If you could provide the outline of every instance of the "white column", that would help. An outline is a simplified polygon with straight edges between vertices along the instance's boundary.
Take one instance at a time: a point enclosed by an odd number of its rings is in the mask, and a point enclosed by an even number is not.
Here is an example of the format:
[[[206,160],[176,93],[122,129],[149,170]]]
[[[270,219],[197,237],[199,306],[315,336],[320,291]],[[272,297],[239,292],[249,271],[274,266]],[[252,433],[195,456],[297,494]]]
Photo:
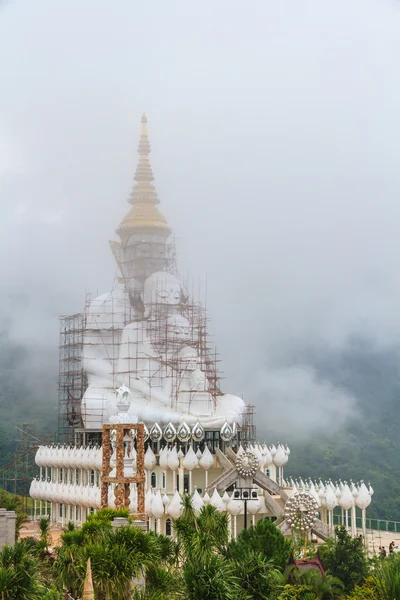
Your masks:
[[[366,541],[367,536],[366,517],[366,508],[362,509],[362,527],[364,542],[364,543],[367,548],[367,539]]]
[[[356,509],[355,505],[351,507],[351,531],[352,537],[356,537]]]
[[[181,467],[179,467],[179,472],[178,470],[179,476],[179,493],[182,495],[184,492],[184,469]]]

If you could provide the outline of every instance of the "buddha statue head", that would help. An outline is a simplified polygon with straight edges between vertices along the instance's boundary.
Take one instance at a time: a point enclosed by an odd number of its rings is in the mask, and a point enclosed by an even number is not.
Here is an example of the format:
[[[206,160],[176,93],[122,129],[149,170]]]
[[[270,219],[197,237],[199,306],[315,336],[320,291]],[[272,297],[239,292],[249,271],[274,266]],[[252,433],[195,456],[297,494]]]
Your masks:
[[[182,290],[180,281],[173,275],[167,272],[162,271],[154,273],[145,280],[144,287],[143,297],[145,308],[145,317],[149,317],[154,311],[154,306],[175,307],[181,302]]]
[[[180,350],[178,354],[179,368],[180,370],[190,372],[195,371],[197,367],[199,359],[198,354],[195,348],[188,346],[186,346]]]
[[[187,343],[190,337],[190,326],[189,322],[186,318],[179,314],[174,314],[169,316],[167,320],[167,339],[169,343],[181,345],[183,343]]]

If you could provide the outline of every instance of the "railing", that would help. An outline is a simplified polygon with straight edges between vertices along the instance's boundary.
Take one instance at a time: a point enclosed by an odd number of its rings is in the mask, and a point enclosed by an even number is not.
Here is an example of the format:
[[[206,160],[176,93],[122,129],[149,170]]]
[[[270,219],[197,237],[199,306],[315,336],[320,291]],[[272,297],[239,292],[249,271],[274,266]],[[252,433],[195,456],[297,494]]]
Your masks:
[[[400,533],[400,522],[396,521],[389,521],[380,519],[366,518],[366,526],[368,530],[386,531],[387,532]],[[346,525],[346,520],[344,516],[340,514],[334,514],[333,519],[334,525]],[[356,529],[362,529],[362,522],[361,517],[356,517]],[[348,518],[348,526],[351,527],[352,522],[350,512]]]

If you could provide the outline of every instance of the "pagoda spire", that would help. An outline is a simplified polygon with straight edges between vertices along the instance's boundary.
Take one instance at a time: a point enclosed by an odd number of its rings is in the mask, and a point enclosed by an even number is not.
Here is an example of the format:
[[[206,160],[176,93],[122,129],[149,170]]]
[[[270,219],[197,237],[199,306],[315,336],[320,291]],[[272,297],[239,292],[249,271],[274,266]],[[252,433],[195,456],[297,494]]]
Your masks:
[[[89,557],[87,562],[87,566],[85,578],[84,583],[82,600],[94,600],[95,598],[92,578],[91,563],[90,557]]]
[[[141,121],[141,133],[138,147],[139,159],[134,177],[135,183],[128,201],[132,204],[146,202],[146,203],[157,204],[159,203],[154,185],[151,183],[154,179],[149,157],[151,150],[147,129],[147,118],[145,113],[143,113]]]
[[[141,119],[141,132],[138,147],[139,158],[134,177],[134,185],[127,201],[133,206],[118,228],[118,232],[121,237],[125,237],[137,232],[157,232],[165,236],[169,235],[171,231],[165,219],[158,210],[156,206],[159,202],[155,188],[153,184],[154,178],[149,158],[151,150],[147,128],[147,118],[144,112]]]

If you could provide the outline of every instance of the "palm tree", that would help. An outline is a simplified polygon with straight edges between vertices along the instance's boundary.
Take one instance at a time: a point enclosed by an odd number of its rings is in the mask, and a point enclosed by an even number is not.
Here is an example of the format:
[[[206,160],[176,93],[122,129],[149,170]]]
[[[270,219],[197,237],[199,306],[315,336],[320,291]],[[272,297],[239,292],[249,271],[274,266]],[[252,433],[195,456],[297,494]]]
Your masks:
[[[22,500],[21,498],[17,496],[1,490],[0,495],[0,507],[5,508],[9,511],[13,511],[16,513],[15,528],[15,539],[18,539],[19,533],[22,526],[24,524],[28,521],[28,517],[25,511]]]
[[[302,585],[309,587],[315,595],[316,600],[333,600],[337,598],[341,598],[344,590],[344,585],[341,580],[326,573],[322,574],[321,572],[314,570],[306,571],[302,571],[298,569],[293,569],[291,575],[295,584]]]
[[[240,585],[240,580],[237,574],[235,563],[225,558],[228,542],[228,518],[226,514],[220,513],[211,505],[203,506],[198,513],[193,509],[190,496],[184,496],[183,501],[183,507],[182,516],[174,521],[173,526],[181,548],[181,561],[182,565],[180,576],[181,598],[188,600],[236,600],[247,597]]]
[[[390,556],[380,564],[372,577],[372,583],[376,592],[377,600],[400,600],[400,560],[397,556],[395,557]]]
[[[45,550],[48,551],[48,547],[50,542],[50,518],[48,517],[43,517],[39,520],[40,538],[41,542],[42,542]]]
[[[260,600],[269,599],[284,587],[284,577],[280,571],[273,562],[266,559],[260,552],[256,552],[248,548],[243,548],[243,552],[233,562],[236,574],[239,578],[242,589],[247,593],[252,600]]]
[[[154,564],[160,567],[169,565],[171,561],[170,550],[172,557],[176,551],[172,552],[173,544],[162,536],[144,532],[140,529],[131,525],[115,529],[111,527],[112,510],[106,519],[102,514],[99,519],[94,518],[85,523],[81,528],[73,531],[65,531],[61,537],[61,545],[57,552],[57,557],[54,567],[54,574],[56,582],[75,597],[80,597],[86,570],[87,560],[91,558],[92,577],[98,600],[127,600],[131,598],[133,579],[144,577]]]
[[[193,508],[191,502],[191,497],[187,495],[183,497],[183,507],[182,516],[173,522],[174,529],[178,539],[178,542],[182,545],[184,553],[187,559],[200,560],[204,560],[216,554],[222,554],[226,553],[228,542],[228,518],[226,514],[218,512],[216,508],[210,505],[203,506],[198,515]]]
[[[43,598],[45,591],[40,574],[40,564],[37,558],[33,556],[28,545],[23,542],[16,542],[14,546],[5,546],[0,553],[0,594],[1,600],[39,600]]]

